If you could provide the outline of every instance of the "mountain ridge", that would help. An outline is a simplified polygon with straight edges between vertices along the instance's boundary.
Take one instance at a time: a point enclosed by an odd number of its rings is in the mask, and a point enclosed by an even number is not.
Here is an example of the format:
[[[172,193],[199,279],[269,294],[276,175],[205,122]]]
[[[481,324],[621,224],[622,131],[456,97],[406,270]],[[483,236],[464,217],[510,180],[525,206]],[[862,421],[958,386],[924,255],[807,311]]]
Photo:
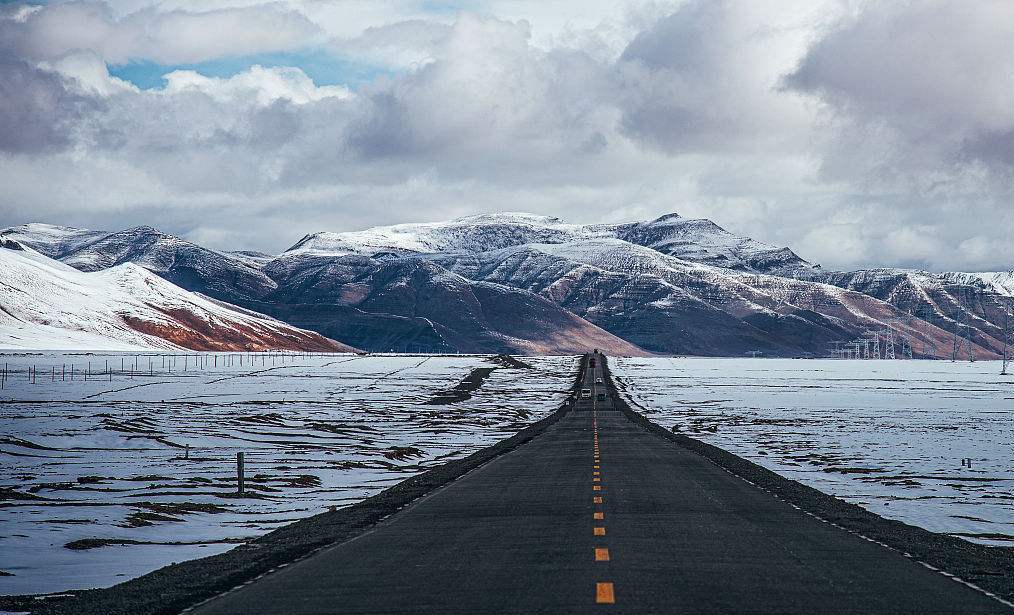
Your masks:
[[[942,356],[954,331],[968,332],[975,352],[984,359],[1000,352],[1002,306],[994,295],[1011,292],[1013,275],[951,272],[941,274],[886,268],[844,272],[826,271],[791,251],[736,235],[705,219],[691,219],[672,213],[648,221],[608,224],[572,224],[555,217],[519,212],[472,215],[444,222],[411,223],[340,233],[309,233],[279,255],[211,250],[145,226],[112,233],[35,224],[7,229],[0,234],[59,254],[62,261],[82,269],[134,261],[181,287],[301,325],[365,349],[453,352],[574,352],[598,343],[620,354],[645,353],[722,355],[821,356],[831,344],[889,331],[911,344],[914,356]]]

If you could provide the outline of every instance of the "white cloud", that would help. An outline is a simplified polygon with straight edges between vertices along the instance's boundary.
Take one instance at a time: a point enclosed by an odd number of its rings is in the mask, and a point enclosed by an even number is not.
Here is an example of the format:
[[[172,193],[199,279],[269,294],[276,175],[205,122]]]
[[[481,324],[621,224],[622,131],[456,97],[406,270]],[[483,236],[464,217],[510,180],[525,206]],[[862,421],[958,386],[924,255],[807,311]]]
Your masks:
[[[222,103],[255,101],[259,105],[267,105],[282,98],[298,105],[331,97],[344,98],[351,96],[350,91],[341,86],[317,86],[301,69],[289,67],[266,68],[255,64],[247,70],[228,78],[213,78],[188,70],[178,70],[165,75],[166,85],[163,91],[167,96],[188,92],[198,92],[208,95],[216,101]]]
[[[174,10],[164,11],[152,6],[118,17],[106,3],[88,0],[76,0],[46,6],[27,13],[18,13],[18,18],[0,19],[0,47],[10,48],[23,57],[35,60],[47,60],[78,52],[93,52],[108,63],[121,64],[133,60],[150,60],[161,64],[188,63],[229,56],[302,48],[323,41],[323,31],[302,14],[279,3],[270,3],[253,6],[201,11]]]

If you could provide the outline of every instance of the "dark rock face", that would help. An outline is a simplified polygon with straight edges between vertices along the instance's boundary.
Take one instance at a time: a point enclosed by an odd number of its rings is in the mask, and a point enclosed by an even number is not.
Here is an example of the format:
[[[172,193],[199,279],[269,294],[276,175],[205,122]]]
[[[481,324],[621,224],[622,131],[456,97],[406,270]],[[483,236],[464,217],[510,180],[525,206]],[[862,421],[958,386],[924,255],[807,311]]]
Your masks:
[[[596,327],[546,299],[530,292],[462,277],[425,258],[413,256],[378,260],[357,255],[299,257],[295,263],[282,259],[265,269],[280,281],[277,290],[263,297],[264,311],[295,324],[323,332],[361,348],[378,351],[473,352],[575,352],[588,348],[611,348],[622,354],[641,354],[642,350]],[[314,321],[326,314],[326,323]]]
[[[939,275],[890,269],[827,273],[791,251],[732,234],[708,220],[687,219],[673,213],[650,221],[610,225],[575,225],[545,216],[509,213],[468,217],[444,223],[408,224],[348,233],[314,233],[277,257],[254,252],[219,253],[144,226],[112,234],[33,224],[0,233],[86,271],[133,261],[182,287],[261,312],[369,351],[529,353],[583,352],[595,346],[613,354],[661,353],[724,356],[823,356],[830,342],[847,341],[889,329],[910,341],[917,356],[948,356],[954,329],[968,324],[977,356],[990,358],[1000,349],[1004,304],[986,283],[963,274]]]

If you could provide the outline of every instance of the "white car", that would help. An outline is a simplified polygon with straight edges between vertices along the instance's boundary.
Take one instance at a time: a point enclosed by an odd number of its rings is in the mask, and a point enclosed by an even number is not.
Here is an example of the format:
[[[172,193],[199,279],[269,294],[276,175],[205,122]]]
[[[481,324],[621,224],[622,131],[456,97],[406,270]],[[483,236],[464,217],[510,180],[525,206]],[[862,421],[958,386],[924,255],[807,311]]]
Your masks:
[[[591,398],[591,390],[589,389],[582,389],[580,394],[581,398]]]

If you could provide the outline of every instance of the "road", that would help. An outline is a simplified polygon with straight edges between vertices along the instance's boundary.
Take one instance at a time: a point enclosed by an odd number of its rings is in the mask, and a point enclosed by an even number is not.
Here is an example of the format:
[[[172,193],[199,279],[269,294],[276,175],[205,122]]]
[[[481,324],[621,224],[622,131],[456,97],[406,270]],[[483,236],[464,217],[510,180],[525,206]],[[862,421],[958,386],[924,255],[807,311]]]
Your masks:
[[[1005,605],[893,551],[814,518],[700,457],[640,428],[614,407],[604,385],[595,384],[602,375],[602,361],[585,371],[583,386],[594,392],[537,438],[418,500],[355,539],[320,552],[195,608],[200,615],[264,613],[310,614],[355,613],[586,613],[595,611],[633,613],[1010,613]]]

